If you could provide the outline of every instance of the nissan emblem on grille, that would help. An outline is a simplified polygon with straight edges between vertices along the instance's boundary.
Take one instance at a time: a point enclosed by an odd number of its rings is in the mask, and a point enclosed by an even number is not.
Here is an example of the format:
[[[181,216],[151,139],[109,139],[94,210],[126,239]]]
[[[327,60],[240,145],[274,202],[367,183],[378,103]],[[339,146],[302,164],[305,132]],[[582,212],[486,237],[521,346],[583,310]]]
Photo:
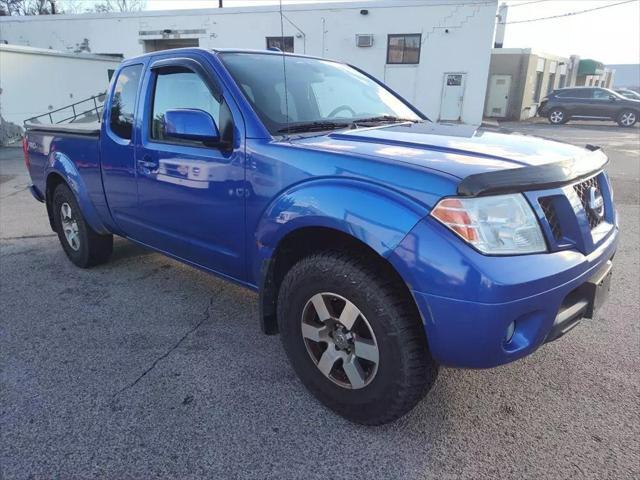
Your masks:
[[[578,184],[574,185],[574,189],[582,204],[588,220],[591,230],[604,221],[604,203],[599,183],[597,177],[593,177]]]
[[[591,211],[597,218],[602,219],[604,215],[604,203],[603,198],[598,188],[594,186],[590,186],[588,193],[588,207]]]

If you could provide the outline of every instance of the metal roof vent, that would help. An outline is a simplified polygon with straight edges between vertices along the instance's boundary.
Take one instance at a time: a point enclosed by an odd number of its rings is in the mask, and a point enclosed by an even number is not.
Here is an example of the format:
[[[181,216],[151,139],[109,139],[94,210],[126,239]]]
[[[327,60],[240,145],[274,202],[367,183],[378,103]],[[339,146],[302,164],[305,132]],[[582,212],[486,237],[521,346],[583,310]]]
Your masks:
[[[356,41],[357,47],[372,47],[373,45],[373,35],[371,34],[357,34],[356,37]]]

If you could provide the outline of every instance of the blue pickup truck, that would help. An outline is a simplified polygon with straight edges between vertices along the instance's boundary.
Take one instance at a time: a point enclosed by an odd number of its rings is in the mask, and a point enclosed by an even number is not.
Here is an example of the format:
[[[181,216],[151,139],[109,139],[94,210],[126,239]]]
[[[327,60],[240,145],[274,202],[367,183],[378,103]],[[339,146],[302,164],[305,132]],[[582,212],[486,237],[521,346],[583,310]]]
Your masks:
[[[608,159],[599,147],[582,148],[523,135],[482,131],[469,126],[435,124],[396,93],[358,68],[324,59],[262,51],[181,49],[126,59],[112,78],[101,121],[95,124],[29,125],[24,146],[33,197],[46,204],[49,220],[71,262],[84,268],[108,261],[115,234],[259,292],[260,324],[265,334],[279,333],[288,357],[305,386],[329,408],[355,422],[380,425],[404,415],[431,389],[440,366],[486,369],[513,361],[556,339],[593,314],[608,293],[619,231],[610,182],[604,169]]]

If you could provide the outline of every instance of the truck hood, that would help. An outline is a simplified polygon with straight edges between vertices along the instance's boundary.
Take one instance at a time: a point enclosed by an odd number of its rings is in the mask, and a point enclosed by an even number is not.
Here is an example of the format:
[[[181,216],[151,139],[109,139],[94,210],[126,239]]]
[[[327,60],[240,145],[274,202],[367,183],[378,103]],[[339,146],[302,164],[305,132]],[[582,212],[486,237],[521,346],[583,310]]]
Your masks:
[[[401,162],[445,173],[462,179],[474,174],[532,166],[539,166],[569,160],[575,160],[593,153],[586,149],[559,142],[521,134],[507,134],[481,130],[471,126],[423,122],[396,124],[380,127],[336,132],[320,137],[310,137],[294,140],[293,143],[302,147],[377,158],[395,162]]]

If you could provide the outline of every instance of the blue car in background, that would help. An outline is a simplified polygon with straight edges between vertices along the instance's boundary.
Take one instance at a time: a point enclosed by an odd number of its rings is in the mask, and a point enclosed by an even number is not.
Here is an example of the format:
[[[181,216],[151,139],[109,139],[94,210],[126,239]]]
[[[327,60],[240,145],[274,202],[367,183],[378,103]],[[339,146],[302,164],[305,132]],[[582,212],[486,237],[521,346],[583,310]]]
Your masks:
[[[592,316],[608,293],[619,228],[610,183],[605,170],[607,156],[597,147],[582,148],[523,135],[494,133],[462,125],[435,124],[381,82],[352,66],[322,59],[264,51],[182,49],[155,53],[124,61],[112,79],[101,122],[94,124],[29,125],[24,145],[34,198],[45,203],[51,225],[70,261],[82,268],[108,261],[115,234],[259,292],[260,324],[266,334],[280,334],[286,353],[304,385],[329,408],[355,422],[374,425],[393,421],[410,410],[432,388],[440,366],[487,368],[518,360]]]

